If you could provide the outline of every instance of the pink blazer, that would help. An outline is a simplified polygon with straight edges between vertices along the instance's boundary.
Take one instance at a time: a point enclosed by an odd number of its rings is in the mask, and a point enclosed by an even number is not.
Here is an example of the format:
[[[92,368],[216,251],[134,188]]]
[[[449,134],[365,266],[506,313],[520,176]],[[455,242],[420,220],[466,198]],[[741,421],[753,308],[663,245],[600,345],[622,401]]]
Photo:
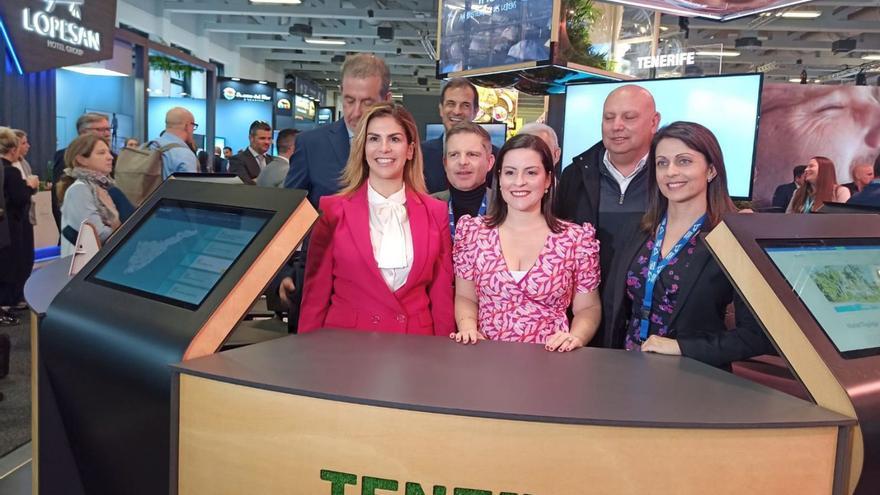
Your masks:
[[[446,203],[406,188],[406,204],[413,244],[413,265],[406,282],[399,290],[392,292],[383,279],[373,254],[369,228],[369,209],[366,184],[350,196],[326,196],[321,198],[319,208],[322,214],[312,230],[309,244],[298,332],[307,332],[326,327],[401,333],[447,335],[455,329],[453,303],[453,273],[451,255],[451,241]]]

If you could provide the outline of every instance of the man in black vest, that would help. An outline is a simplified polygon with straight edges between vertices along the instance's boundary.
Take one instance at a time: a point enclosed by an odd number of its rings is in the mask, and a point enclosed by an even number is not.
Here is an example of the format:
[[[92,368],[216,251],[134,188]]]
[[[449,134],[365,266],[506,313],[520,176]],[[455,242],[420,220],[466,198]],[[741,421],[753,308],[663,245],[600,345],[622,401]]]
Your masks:
[[[561,174],[558,190],[556,213],[558,217],[580,224],[589,222],[596,228],[600,246],[600,266],[603,274],[608,272],[615,252],[636,232],[647,206],[647,158],[652,139],[658,128],[660,120],[653,97],[645,88],[630,84],[614,89],[605,100],[601,125],[603,140],[574,158]],[[602,345],[602,326],[590,345]],[[565,136],[570,141],[578,136]]]

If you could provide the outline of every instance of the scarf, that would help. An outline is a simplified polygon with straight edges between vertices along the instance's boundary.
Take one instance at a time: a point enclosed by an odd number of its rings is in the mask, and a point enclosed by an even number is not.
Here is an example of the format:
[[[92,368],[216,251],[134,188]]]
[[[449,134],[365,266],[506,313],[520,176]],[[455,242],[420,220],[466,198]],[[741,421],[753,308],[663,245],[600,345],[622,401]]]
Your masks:
[[[115,182],[111,177],[86,169],[79,167],[65,169],[65,174],[86,184],[92,193],[100,218],[105,225],[111,226],[119,223],[119,213],[108,191],[111,187],[115,187]]]

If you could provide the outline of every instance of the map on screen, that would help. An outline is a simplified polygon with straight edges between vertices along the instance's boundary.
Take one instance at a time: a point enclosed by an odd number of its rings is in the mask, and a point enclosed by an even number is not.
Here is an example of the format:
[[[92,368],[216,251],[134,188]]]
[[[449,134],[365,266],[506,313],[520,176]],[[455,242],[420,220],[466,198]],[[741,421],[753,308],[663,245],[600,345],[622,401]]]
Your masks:
[[[762,247],[840,353],[846,358],[853,358],[880,353],[880,245],[841,244],[837,245],[823,245],[778,246],[766,245]]]
[[[236,261],[274,214],[268,211],[225,207],[164,199],[157,204],[136,229],[129,234],[91,275],[89,279],[100,284],[191,309],[197,309],[227,271]]]

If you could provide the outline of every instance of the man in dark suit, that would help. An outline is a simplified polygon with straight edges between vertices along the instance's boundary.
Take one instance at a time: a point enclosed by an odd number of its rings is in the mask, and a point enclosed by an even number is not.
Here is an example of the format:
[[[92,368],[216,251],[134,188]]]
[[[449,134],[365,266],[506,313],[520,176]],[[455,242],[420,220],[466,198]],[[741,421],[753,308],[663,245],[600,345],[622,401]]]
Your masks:
[[[455,124],[462,122],[472,122],[476,116],[479,106],[479,96],[476,88],[471,82],[464,78],[453,78],[442,87],[438,109],[445,131],[451,129]],[[443,164],[445,132],[438,138],[422,141],[421,146],[424,163],[424,172],[426,184],[429,194],[433,194],[447,189],[448,185]],[[493,155],[496,155],[498,150],[493,148]]]
[[[336,193],[339,189],[338,180],[349,156],[351,140],[357,131],[358,124],[365,111],[375,103],[390,100],[390,72],[383,60],[369,52],[348,56],[342,67],[340,89],[343,102],[343,119],[332,124],[321,126],[297,135],[296,145],[284,187],[308,190],[310,202],[317,208],[320,197]]]
[[[375,103],[391,100],[390,72],[384,60],[368,52],[348,56],[342,66],[340,90],[343,102],[343,119],[332,124],[324,125],[297,135],[295,149],[291,158],[288,174],[283,187],[308,190],[308,200],[317,208],[321,197],[339,192],[339,179],[349,157],[351,140],[358,130],[358,125],[363,114]],[[288,327],[294,332],[299,315],[299,304],[302,294],[301,288],[304,272],[305,252],[298,252],[280,282],[279,296],[284,304],[289,306]]]
[[[795,191],[802,186],[804,181],[803,176],[806,166],[804,165],[798,165],[793,168],[793,182],[780,185],[775,190],[772,200],[772,206],[775,208],[779,208],[784,212],[787,208]]]
[[[268,153],[273,139],[271,126],[267,123],[262,121],[254,121],[249,128],[249,146],[229,159],[228,168],[229,172],[238,175],[245,184],[255,185],[255,181],[260,173],[273,158]]]
[[[222,151],[219,146],[215,146],[214,150],[213,165],[212,173],[227,173],[228,169],[228,160],[223,157]]]

